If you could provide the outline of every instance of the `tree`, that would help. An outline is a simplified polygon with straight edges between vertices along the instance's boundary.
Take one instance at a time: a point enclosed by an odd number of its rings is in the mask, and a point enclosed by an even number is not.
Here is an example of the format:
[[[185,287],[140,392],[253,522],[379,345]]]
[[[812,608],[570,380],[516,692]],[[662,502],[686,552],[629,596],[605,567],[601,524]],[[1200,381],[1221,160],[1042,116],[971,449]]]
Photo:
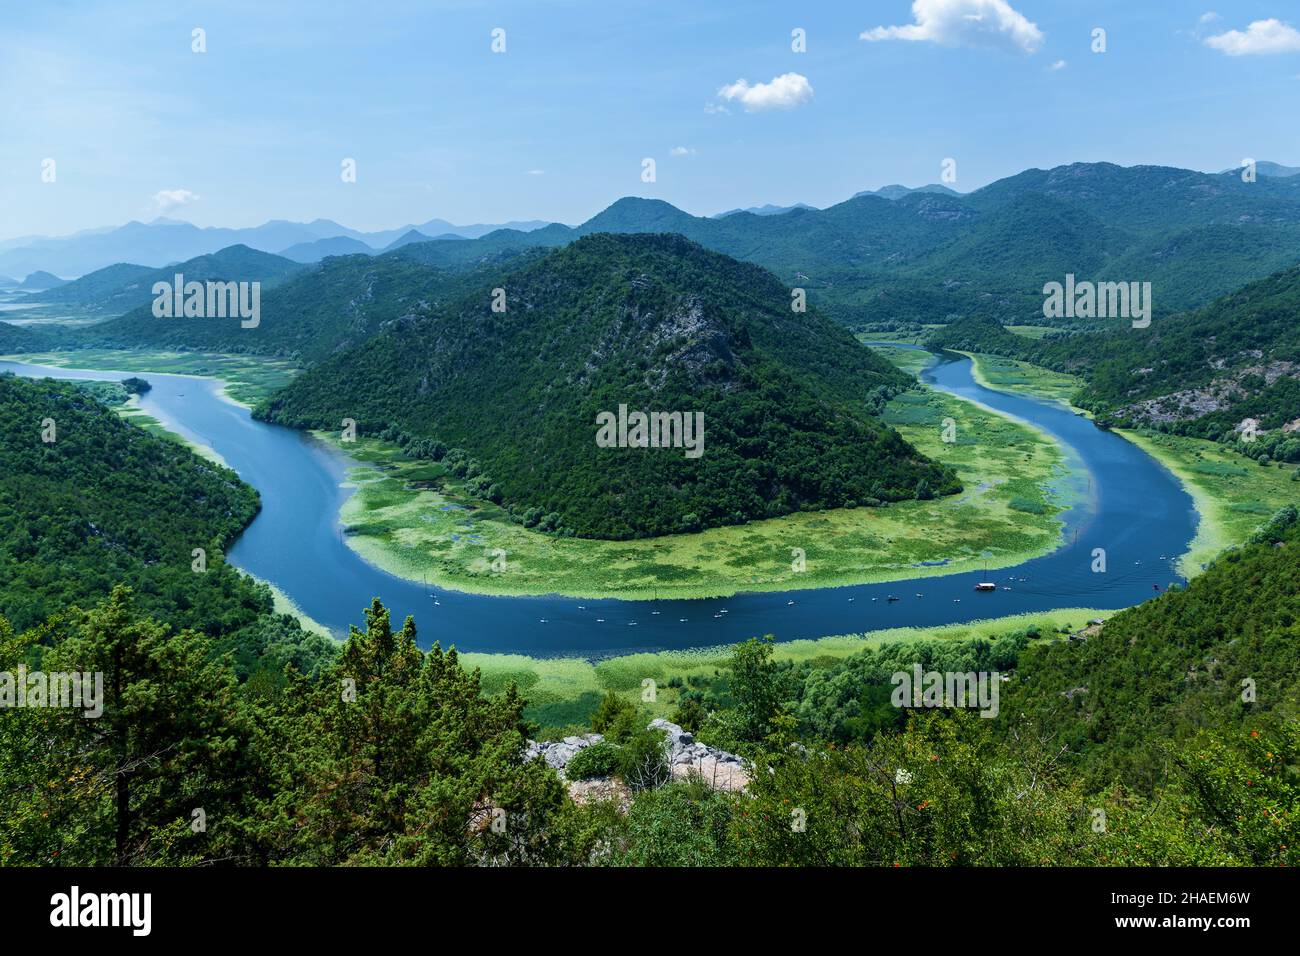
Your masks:
[[[760,640],[753,638],[735,646],[730,664],[730,692],[734,701],[738,724],[737,731],[743,740],[754,742],[761,741],[770,732],[772,719],[776,716],[780,703],[779,679],[773,659],[773,638],[769,635]]]
[[[567,851],[565,841],[547,841],[548,830],[565,813],[563,785],[543,761],[524,762],[524,701],[513,684],[500,697],[484,697],[478,671],[465,671],[454,648],[444,652],[437,643],[425,654],[418,647],[412,618],[395,634],[386,610],[377,598],[366,613],[366,631],[353,628],[337,662],[326,669],[315,686],[298,685],[285,692],[296,701],[267,723],[260,749],[276,781],[260,809],[266,821],[261,839],[276,859],[306,864],[421,865],[511,864],[551,862]]]
[[[29,653],[37,640],[51,645],[39,662],[42,672],[98,675],[103,690],[102,715],[84,716],[85,708],[50,707],[20,711],[21,759],[30,764],[24,775],[29,788],[16,796],[24,806],[18,809],[20,822],[11,847],[27,862],[96,865],[173,864],[225,857],[238,828],[244,734],[234,676],[212,657],[206,638],[192,631],[175,632],[132,611],[130,590],[118,586],[104,603],[89,611],[72,611],[23,640]],[[10,639],[9,661],[23,651]]]

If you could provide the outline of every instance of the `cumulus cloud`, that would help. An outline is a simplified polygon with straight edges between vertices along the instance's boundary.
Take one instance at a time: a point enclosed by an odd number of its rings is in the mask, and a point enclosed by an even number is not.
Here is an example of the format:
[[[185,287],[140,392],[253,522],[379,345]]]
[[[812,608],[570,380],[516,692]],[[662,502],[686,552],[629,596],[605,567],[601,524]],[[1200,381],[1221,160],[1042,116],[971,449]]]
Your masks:
[[[1204,44],[1231,56],[1276,54],[1300,51],[1300,31],[1276,18],[1251,22],[1245,31],[1233,30],[1205,38]]]
[[[154,208],[162,212],[178,207],[188,205],[200,199],[199,195],[190,190],[182,188],[178,189],[160,190],[152,196],[152,203]]]
[[[754,112],[779,109],[791,109],[809,101],[813,97],[814,91],[807,78],[801,74],[790,72],[776,77],[768,83],[751,84],[743,78],[721,88],[716,95],[725,100],[740,103],[747,112]]]
[[[1067,67],[1067,61],[1063,59],[1060,59],[1052,63],[1049,69],[1052,71],[1059,71]]]
[[[677,157],[693,155],[697,152],[695,149],[683,146],[675,146],[670,151],[670,155]]]
[[[891,40],[926,41],[946,46],[983,46],[1023,53],[1034,53],[1044,40],[1044,34],[1037,26],[1003,0],[914,0],[911,8],[915,23],[898,26],[881,26],[862,32],[859,38],[872,42]]]

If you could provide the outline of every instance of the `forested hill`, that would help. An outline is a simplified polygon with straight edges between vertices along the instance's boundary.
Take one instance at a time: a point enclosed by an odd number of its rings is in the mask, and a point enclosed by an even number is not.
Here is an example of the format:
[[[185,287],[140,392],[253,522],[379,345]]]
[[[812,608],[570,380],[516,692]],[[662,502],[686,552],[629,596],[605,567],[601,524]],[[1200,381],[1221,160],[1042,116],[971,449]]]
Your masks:
[[[381,256],[355,255],[328,257],[317,266],[297,266],[285,281],[263,289],[257,326],[245,327],[239,318],[156,318],[146,303],[119,317],[61,336],[62,343],[83,346],[179,349],[265,355],[286,358],[307,365],[358,344],[377,332],[385,323],[423,308],[442,304],[484,281],[483,276],[497,274],[510,262],[525,254],[519,249],[481,256],[481,261],[440,268],[395,253]],[[237,272],[224,278],[240,278]]]
[[[338,428],[343,418],[355,419],[363,431],[419,440],[434,458],[450,447],[463,450],[460,465],[483,493],[529,523],[580,536],[623,538],[678,532],[813,509],[949,493],[959,488],[952,472],[924,458],[873,414],[886,399],[911,381],[816,311],[794,312],[790,289],[765,270],[706,250],[680,237],[592,235],[483,285],[478,292],[418,319],[400,321],[371,341],[313,368],[258,410],[261,416],[292,426]],[[687,457],[683,448],[597,447],[597,414],[617,411],[622,404],[632,411],[703,413],[706,433],[701,457]],[[493,288],[503,289],[505,311],[493,311]]]
[[[202,459],[181,445],[124,422],[82,385],[0,375],[0,458],[6,466],[0,481],[0,616],[21,631],[77,605],[88,607],[107,598],[114,586],[124,584],[136,591],[136,607],[173,627],[202,629],[219,649],[235,651],[237,668],[247,672],[272,644],[289,654],[272,665],[277,672],[289,658],[308,670],[310,665],[297,651],[319,643],[289,619],[272,618],[270,592],[224,563],[221,549],[248,524],[258,509],[257,493],[230,470]],[[194,548],[206,551],[206,571],[194,571]]]
[[[991,317],[974,317],[954,322],[930,335],[930,345],[1010,356],[1083,376],[1086,384],[1074,401],[1110,424],[1151,425],[1214,440],[1236,441],[1242,421],[1254,418],[1258,437],[1244,452],[1300,461],[1300,432],[1293,423],[1300,419],[1300,267],[1294,267],[1249,284],[1198,310],[1153,320],[1150,328],[1133,328],[1123,321],[1112,331],[1069,334],[1033,340],[1012,334]]]
[[[121,263],[100,269],[53,289],[31,295],[31,299],[38,302],[71,306],[87,311],[115,315],[150,303],[154,300],[153,284],[160,281],[173,284],[176,273],[184,275],[185,281],[258,281],[268,288],[303,270],[305,266],[286,258],[239,245],[234,245],[219,251],[158,268]]]
[[[1147,790],[1162,783],[1162,748],[1191,738],[1198,730],[1227,723],[1251,728],[1300,716],[1300,531],[1293,508],[1279,515],[1245,548],[1228,552],[1184,589],[1177,589],[1112,617],[1099,632],[1082,640],[1059,641],[1030,648],[1023,656],[1003,709],[1031,716],[1050,731],[1057,746],[1066,745],[1090,787],[1102,787],[1118,780]]]

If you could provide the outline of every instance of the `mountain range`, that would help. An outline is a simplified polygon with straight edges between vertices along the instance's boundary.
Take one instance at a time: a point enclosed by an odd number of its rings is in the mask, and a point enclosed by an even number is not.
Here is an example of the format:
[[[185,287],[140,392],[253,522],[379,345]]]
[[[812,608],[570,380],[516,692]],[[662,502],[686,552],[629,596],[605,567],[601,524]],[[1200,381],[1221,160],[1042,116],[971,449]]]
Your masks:
[[[257,227],[236,229],[198,226],[161,216],[147,223],[133,221],[119,227],[89,230],[64,237],[30,237],[0,243],[0,273],[23,275],[40,270],[66,277],[79,276],[113,264],[130,263],[158,267],[241,244],[260,251],[278,253],[293,250],[296,261],[316,261],[320,256],[305,259],[303,247],[325,240],[351,239],[366,248],[350,247],[347,251],[381,250],[413,230],[424,236],[456,235],[465,238],[477,238],[503,228],[527,231],[547,225],[540,221],[528,221],[458,226],[441,219],[368,233],[351,229],[331,220],[319,219],[304,224],[275,219]],[[325,246],[321,255],[339,253],[341,246]]]

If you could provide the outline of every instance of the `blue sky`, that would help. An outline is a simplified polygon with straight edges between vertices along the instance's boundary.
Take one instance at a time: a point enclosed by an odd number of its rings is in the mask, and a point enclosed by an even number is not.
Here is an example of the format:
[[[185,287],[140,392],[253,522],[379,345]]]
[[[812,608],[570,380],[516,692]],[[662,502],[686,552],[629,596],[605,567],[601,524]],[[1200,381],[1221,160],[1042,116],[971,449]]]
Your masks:
[[[1088,0],[935,0],[851,2],[608,0],[297,2],[259,0],[43,2],[10,6],[0,44],[0,237],[59,233],[166,215],[205,225],[243,226],[271,219],[331,218],[359,229],[382,229],[437,216],[460,223],[532,218],[580,222],[623,195],[656,196],[698,215],[769,202],[829,205],[865,188],[937,181],[944,157],[957,160],[957,188],[966,191],[1029,167],[1101,160],[1219,170],[1248,157],[1300,164],[1300,7],[1292,0]],[[339,164],[348,156],[357,161],[357,183],[342,183]],[[1107,53],[1090,52],[1094,27],[1106,29]],[[207,53],[191,52],[195,27],[206,30]],[[506,52],[491,52],[491,30],[505,29]],[[645,157],[656,159],[657,182],[640,179]],[[807,52],[791,51],[794,28],[806,30]],[[40,181],[45,158],[55,159],[56,182]]]

